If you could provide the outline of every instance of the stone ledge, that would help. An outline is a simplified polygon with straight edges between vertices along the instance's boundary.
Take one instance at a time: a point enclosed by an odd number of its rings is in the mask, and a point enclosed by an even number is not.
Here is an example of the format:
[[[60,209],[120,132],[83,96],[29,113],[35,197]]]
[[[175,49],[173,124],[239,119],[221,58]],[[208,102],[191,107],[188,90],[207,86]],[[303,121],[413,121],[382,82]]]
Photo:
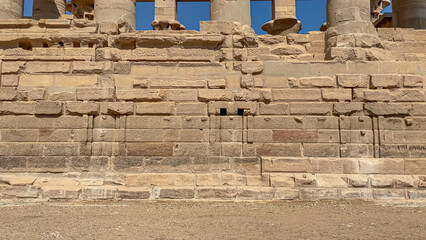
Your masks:
[[[0,199],[72,200],[76,201],[89,200],[108,200],[147,199],[151,200],[166,199],[198,200],[202,199],[217,200],[311,200],[346,199],[387,200],[426,200],[425,176],[409,175],[356,175],[318,174],[314,175],[306,174],[270,174],[270,186],[261,184],[262,180],[253,186],[253,181],[246,181],[248,176],[239,174],[220,173],[198,174],[136,174],[118,175],[108,174],[104,177],[87,173],[83,174],[71,173],[62,175],[54,174],[16,174],[0,174]],[[257,176],[260,180],[263,176]]]

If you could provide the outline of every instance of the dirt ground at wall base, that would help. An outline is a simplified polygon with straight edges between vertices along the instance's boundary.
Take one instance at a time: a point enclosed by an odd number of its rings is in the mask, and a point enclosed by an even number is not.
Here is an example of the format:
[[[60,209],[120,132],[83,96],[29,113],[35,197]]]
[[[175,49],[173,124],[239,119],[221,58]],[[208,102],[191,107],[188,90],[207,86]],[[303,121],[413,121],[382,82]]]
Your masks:
[[[406,202],[396,203],[354,201],[350,202],[336,201],[308,202],[189,202],[178,201],[142,202],[87,202],[81,203],[59,202],[9,202],[1,201],[0,206],[0,239],[160,239],[164,240],[175,239],[423,239],[426,235],[426,202]]]

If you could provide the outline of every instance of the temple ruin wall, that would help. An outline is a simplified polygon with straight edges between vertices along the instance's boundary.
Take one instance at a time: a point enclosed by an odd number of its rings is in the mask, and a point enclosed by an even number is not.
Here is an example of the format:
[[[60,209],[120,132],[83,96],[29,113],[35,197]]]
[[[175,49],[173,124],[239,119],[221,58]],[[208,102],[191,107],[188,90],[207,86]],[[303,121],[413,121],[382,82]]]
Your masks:
[[[257,36],[247,24],[247,15],[239,17],[225,12],[217,15],[213,21],[200,22],[200,31],[183,30],[175,18],[173,5],[156,3],[158,14],[171,13],[171,18],[157,17],[153,23],[154,31],[134,31],[134,1],[95,1],[92,9],[83,4],[82,18],[59,17],[55,19],[18,19],[19,1],[0,0],[0,16],[9,18],[0,21],[0,198],[92,200],[103,199],[188,199],[267,200],[371,199],[390,200],[425,200],[426,193],[426,30],[410,28],[375,28],[370,19],[369,1],[329,1],[329,12],[338,13],[327,25],[327,30],[298,34],[299,23],[295,17],[294,1],[275,1],[276,19],[266,25],[274,34]],[[111,22],[103,22],[100,12],[113,10],[118,2],[127,17]],[[211,9],[235,9],[215,7],[230,4],[247,5],[246,1],[222,1],[214,0]],[[5,13],[3,6],[11,6]]]

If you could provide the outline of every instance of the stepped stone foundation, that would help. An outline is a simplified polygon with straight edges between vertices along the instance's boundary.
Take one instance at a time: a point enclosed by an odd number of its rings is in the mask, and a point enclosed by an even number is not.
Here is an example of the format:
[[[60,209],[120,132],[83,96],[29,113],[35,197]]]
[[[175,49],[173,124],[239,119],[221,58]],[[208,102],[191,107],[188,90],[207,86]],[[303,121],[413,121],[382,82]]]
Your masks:
[[[39,11],[40,20],[22,18],[20,1],[0,0],[0,90],[0,199],[58,199],[81,200],[127,199],[294,200],[353,199],[406,200],[426,200],[426,30],[407,28],[375,28],[370,20],[369,1],[329,1],[329,21],[326,32],[317,31],[301,34],[289,32],[275,35],[256,35],[250,26],[237,22],[248,23],[249,6],[246,1],[212,0],[212,21],[200,22],[200,32],[185,30],[176,19],[176,1],[156,2],[156,30],[150,31],[135,31],[135,0],[69,0],[66,6],[74,15],[51,15],[53,9],[47,5]],[[295,18],[292,1],[283,1],[275,7],[276,19]],[[245,15],[234,15],[242,10]],[[286,10],[277,6],[290,6]]]

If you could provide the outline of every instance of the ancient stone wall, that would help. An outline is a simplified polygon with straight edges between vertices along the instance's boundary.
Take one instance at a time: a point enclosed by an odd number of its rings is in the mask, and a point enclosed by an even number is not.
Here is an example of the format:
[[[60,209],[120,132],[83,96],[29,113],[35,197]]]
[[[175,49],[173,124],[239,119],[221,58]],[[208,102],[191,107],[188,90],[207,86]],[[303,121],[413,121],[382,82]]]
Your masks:
[[[305,35],[295,34],[257,36],[249,26],[231,22],[215,21],[201,22],[201,31],[130,31],[127,25],[120,22],[97,23],[86,19],[43,19],[39,21],[27,19],[0,20],[0,198],[61,199],[190,199],[273,200],[359,199],[424,199],[426,195],[426,48],[426,31],[410,29],[378,29],[374,38],[360,38],[357,34],[338,38],[343,45],[333,45],[334,60],[327,60],[327,43],[330,39],[330,32],[311,32]]]

